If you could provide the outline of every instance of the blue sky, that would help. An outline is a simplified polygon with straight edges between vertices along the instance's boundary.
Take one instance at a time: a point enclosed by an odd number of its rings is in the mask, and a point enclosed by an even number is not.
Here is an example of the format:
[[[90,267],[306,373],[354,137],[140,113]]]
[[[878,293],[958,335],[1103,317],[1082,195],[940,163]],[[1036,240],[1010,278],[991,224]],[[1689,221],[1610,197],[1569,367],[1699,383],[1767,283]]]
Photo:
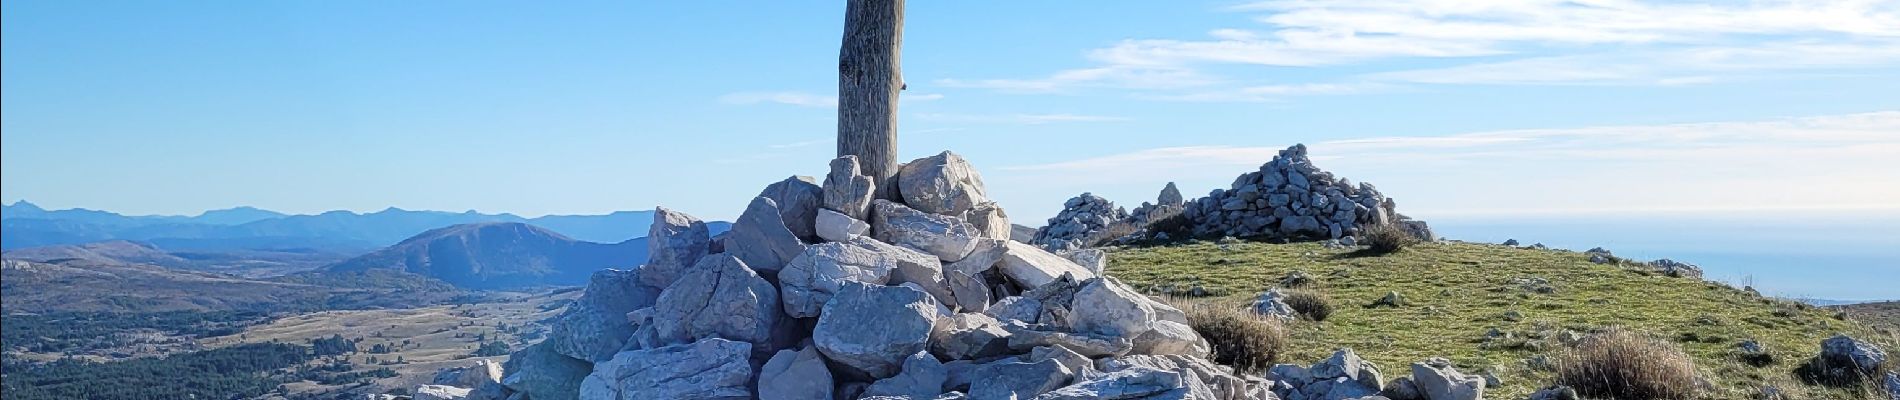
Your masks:
[[[1133,206],[1174,180],[1192,197],[1222,186],[1291,143],[1309,143],[1322,166],[1399,198],[1401,211],[1426,218],[1725,210],[1893,211],[1900,197],[1900,1],[1830,0],[1763,2],[1337,0],[1246,2],[1077,2],[915,1],[908,5],[899,145],[906,159],[953,149],[973,161],[1014,219],[1034,225],[1074,195],[1089,190]],[[183,214],[244,204],[297,213],[400,208],[551,214],[597,213],[665,205],[709,218],[731,218],[762,186],[791,174],[821,175],[833,151],[836,56],[843,2],[91,2],[5,1],[0,31],[0,197],[56,208],[89,207],[138,214]]]

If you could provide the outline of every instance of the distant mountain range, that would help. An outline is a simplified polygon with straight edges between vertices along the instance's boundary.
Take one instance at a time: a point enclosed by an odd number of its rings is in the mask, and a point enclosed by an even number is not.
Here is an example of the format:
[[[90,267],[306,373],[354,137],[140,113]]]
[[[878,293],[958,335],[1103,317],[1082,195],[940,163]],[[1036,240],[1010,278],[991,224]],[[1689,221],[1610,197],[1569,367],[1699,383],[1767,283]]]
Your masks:
[[[10,205],[0,206],[0,249],[86,243],[110,240],[133,240],[149,243],[168,250],[311,249],[366,251],[392,244],[422,232],[451,225],[493,222],[515,222],[532,224],[578,240],[607,243],[616,243],[644,235],[652,220],[652,211],[621,211],[603,215],[554,215],[527,219],[513,214],[486,214],[474,212],[411,211],[394,208],[363,214],[347,211],[332,211],[314,215],[291,215],[249,207],[207,211],[195,216],[128,216],[106,211],[83,209],[47,210],[24,200]]]

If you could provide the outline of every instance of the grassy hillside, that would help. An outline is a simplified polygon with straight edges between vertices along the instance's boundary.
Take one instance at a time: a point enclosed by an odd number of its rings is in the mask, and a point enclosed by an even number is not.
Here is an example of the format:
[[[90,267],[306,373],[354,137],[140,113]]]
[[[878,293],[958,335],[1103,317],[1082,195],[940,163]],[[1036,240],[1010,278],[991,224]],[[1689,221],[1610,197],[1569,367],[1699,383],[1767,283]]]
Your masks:
[[[1538,365],[1554,359],[1568,341],[1602,327],[1622,326],[1674,341],[1694,358],[1701,373],[1718,387],[1707,398],[1750,398],[1762,384],[1778,385],[1798,399],[1868,399],[1866,393],[1802,385],[1792,371],[1818,352],[1821,339],[1843,332],[1899,351],[1900,336],[1838,318],[1833,311],[1760,296],[1720,284],[1662,276],[1634,268],[1593,264],[1581,253],[1457,243],[1422,244],[1386,256],[1363,256],[1344,250],[1328,250],[1314,243],[1280,245],[1259,243],[1218,244],[1201,242],[1173,246],[1112,249],[1108,273],[1154,294],[1206,295],[1194,301],[1241,304],[1277,283],[1290,272],[1301,271],[1317,280],[1316,290],[1330,297],[1338,310],[1322,322],[1303,321],[1293,324],[1292,353],[1279,362],[1309,364],[1325,358],[1336,347],[1351,347],[1380,366],[1388,380],[1407,373],[1409,364],[1436,356],[1448,357],[1466,372],[1496,371],[1504,386],[1488,391],[1486,398],[1521,398],[1552,381],[1552,373]],[[1736,348],[1741,340],[1759,340],[1775,358],[1775,362],[1758,368],[1739,361]],[[1366,308],[1391,291],[1405,296],[1408,306]],[[1486,337],[1493,329],[1510,337]]]
[[[1881,329],[1886,329],[1892,331],[1900,331],[1900,301],[1889,301],[1885,302],[1866,303],[1828,307],[1846,311],[1852,319],[1862,321]]]

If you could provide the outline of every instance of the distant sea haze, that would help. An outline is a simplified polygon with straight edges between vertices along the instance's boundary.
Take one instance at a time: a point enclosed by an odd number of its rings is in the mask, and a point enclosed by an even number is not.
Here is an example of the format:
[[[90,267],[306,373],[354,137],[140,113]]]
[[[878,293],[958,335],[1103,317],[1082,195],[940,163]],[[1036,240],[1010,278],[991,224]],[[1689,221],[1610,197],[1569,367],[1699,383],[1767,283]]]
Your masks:
[[[1900,300],[1900,210],[1837,212],[1805,211],[1776,211],[1705,213],[1651,213],[1524,217],[1482,216],[1434,217],[1424,214],[1436,233],[1448,239],[1494,243],[1514,238],[1526,246],[1535,243],[1579,251],[1601,246],[1621,257],[1648,260],[1667,258],[1703,266],[1707,278],[1736,285],[1751,285],[1767,295],[1787,298],[1850,301]]]

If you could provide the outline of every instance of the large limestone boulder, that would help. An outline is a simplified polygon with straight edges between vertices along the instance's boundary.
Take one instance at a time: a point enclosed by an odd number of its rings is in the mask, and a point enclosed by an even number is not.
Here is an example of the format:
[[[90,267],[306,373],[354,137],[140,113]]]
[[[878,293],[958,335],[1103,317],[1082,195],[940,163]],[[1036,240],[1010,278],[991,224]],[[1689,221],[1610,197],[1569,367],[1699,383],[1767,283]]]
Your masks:
[[[502,378],[502,367],[500,363],[488,360],[478,360],[475,364],[469,366],[443,369],[438,371],[431,380],[433,384],[467,388],[477,388],[486,384],[499,383]]]
[[[412,391],[411,400],[461,400],[467,398],[471,389],[444,385],[424,384],[426,385],[420,385]]]
[[[1010,222],[1008,216],[1000,206],[993,202],[985,202],[978,205],[960,215],[961,219],[971,224],[981,237],[1008,241],[1013,233],[1013,226]]]
[[[919,249],[936,256],[947,263],[960,260],[974,250],[981,235],[974,227],[956,217],[927,213],[887,200],[880,199],[872,202],[872,233],[878,240]]]
[[[782,315],[777,289],[738,259],[730,256],[716,255],[705,258],[664,292],[635,337],[644,348],[690,343],[710,338],[718,338],[748,343],[753,350],[768,353],[789,344],[780,332]]]
[[[1369,388],[1374,392],[1383,387],[1383,380],[1377,367],[1373,364],[1361,358],[1351,349],[1339,349],[1329,358],[1311,367],[1310,371],[1315,379],[1325,380],[1343,377]]]
[[[1060,252],[1058,254],[1095,274],[1102,274],[1107,265],[1107,257],[1106,252],[1100,249],[1081,249],[1072,251]]]
[[[1182,194],[1177,187],[1174,182],[1168,182],[1157,197],[1157,205],[1166,206],[1180,206],[1184,204],[1184,199]]]
[[[1480,376],[1466,376],[1455,369],[1448,360],[1441,358],[1434,358],[1423,362],[1411,364],[1412,381],[1427,400],[1482,400],[1486,381]]]
[[[878,379],[887,378],[896,374],[905,358],[927,349],[929,335],[938,313],[937,304],[928,294],[910,288],[898,286],[882,286],[848,283],[825,304],[813,333],[814,343],[825,356],[837,365],[857,374]]]
[[[928,352],[920,352],[905,359],[900,373],[891,377],[878,380],[865,389],[863,396],[869,397],[880,396],[889,396],[905,398],[933,398],[944,392],[942,388],[947,378],[947,371],[943,364]]]
[[[749,267],[762,274],[775,275],[780,268],[803,250],[803,243],[796,234],[785,225],[778,204],[772,199],[763,196],[754,198],[725,236],[725,253],[737,257]]]
[[[823,198],[823,191],[814,178],[806,176],[793,176],[767,186],[758,196],[773,199],[777,207],[783,224],[795,235],[808,241],[814,241],[818,238],[814,223]]]
[[[1153,327],[1158,315],[1145,296],[1125,286],[1104,278],[1095,278],[1084,281],[1075,294],[1069,318],[1072,327],[1078,331],[1110,336],[1133,338],[1139,336]]]
[[[997,266],[1006,277],[1026,288],[1038,287],[1053,281],[1065,274],[1069,274],[1080,280],[1085,280],[1096,276],[1093,272],[1067,259],[1031,245],[1012,241],[1006,241],[1003,256]]]
[[[1873,376],[1887,363],[1887,354],[1876,345],[1845,335],[1837,335],[1822,342],[1822,351],[1819,357],[1831,367],[1836,368],[1848,368],[1856,370],[1863,376]]]
[[[869,235],[870,225],[866,222],[856,219],[837,211],[829,209],[819,209],[815,224],[818,237],[825,241],[836,242],[847,241],[855,237]]]
[[[1028,351],[1038,347],[1053,346],[1061,347],[1089,357],[1120,356],[1128,354],[1133,348],[1133,342],[1128,338],[1069,332],[1040,325],[1029,325],[1019,321],[1008,321],[1003,324],[1004,330],[1009,333],[1008,342],[1011,349],[1017,351]]]
[[[606,360],[623,347],[627,338],[633,334],[635,327],[627,322],[626,313],[652,306],[660,295],[660,290],[642,284],[647,268],[630,270],[603,269],[594,273],[585,292],[552,325],[552,331],[545,343],[560,354],[589,362]]]
[[[786,314],[796,319],[817,316],[821,309],[848,281],[878,285],[890,283],[896,271],[905,270],[913,271],[933,268],[938,265],[935,257],[913,250],[884,243],[865,237],[860,237],[844,242],[829,242],[809,246],[780,273],[779,280]]]
[[[1180,373],[1145,367],[1133,367],[1070,385],[1036,397],[1035,400],[1053,400],[1142,399],[1181,389],[1184,385]]]
[[[788,349],[780,350],[764,364],[759,373],[758,388],[759,400],[769,400],[829,399],[833,397],[834,380],[824,360],[815,347],[809,346],[797,351]]]
[[[1073,378],[1073,372],[1054,359],[1030,363],[1012,361],[987,364],[977,368],[970,380],[971,389],[967,396],[971,400],[995,400],[1030,399],[1053,390],[1064,385]]]
[[[656,207],[654,218],[648,233],[649,260],[646,265],[641,267],[641,282],[657,290],[666,288],[680,275],[684,269],[697,263],[699,259],[707,254],[710,243],[709,231],[705,223],[689,215],[671,210],[665,207]]]
[[[713,338],[686,344],[620,352],[607,362],[596,364],[594,371],[583,380],[578,398],[606,400],[662,399],[749,399],[753,396],[750,386],[754,372],[748,360],[752,352],[750,343]]]
[[[930,350],[934,354],[950,360],[977,359],[1004,355],[1009,352],[1009,332],[1003,329],[1001,323],[994,318],[980,313],[959,313],[940,319],[934,324],[930,339]]]
[[[1171,354],[1178,355],[1207,356],[1211,349],[1209,343],[1202,338],[1188,325],[1172,321],[1157,320],[1151,328],[1133,339],[1133,353],[1138,354],[1167,355]]]
[[[904,165],[899,171],[896,181],[905,204],[922,211],[943,215],[961,215],[980,204],[988,202],[981,177],[969,163],[957,154],[947,151],[937,155],[914,160]]]
[[[1130,355],[1125,357],[1097,359],[1095,363],[1100,371],[1110,374],[1136,368],[1147,368],[1175,372],[1182,377],[1182,389],[1165,393],[1160,398],[1222,399],[1269,398],[1265,392],[1255,393],[1254,386],[1245,379],[1238,376],[1229,368],[1198,357],[1179,355]]]
[[[509,373],[502,379],[502,385],[518,395],[530,399],[569,399],[578,398],[579,387],[584,377],[588,376],[593,368],[592,363],[563,355],[553,349],[549,342],[545,341],[528,347],[512,354],[504,364],[504,370]]]
[[[834,210],[856,219],[868,220],[871,203],[874,197],[875,185],[874,179],[862,173],[856,156],[846,155],[830,161],[830,170],[822,186],[822,204],[824,208]]]
[[[1285,302],[1286,294],[1278,289],[1270,289],[1255,299],[1251,307],[1252,312],[1259,315],[1277,319],[1283,322],[1290,322],[1298,318],[1298,312]]]

